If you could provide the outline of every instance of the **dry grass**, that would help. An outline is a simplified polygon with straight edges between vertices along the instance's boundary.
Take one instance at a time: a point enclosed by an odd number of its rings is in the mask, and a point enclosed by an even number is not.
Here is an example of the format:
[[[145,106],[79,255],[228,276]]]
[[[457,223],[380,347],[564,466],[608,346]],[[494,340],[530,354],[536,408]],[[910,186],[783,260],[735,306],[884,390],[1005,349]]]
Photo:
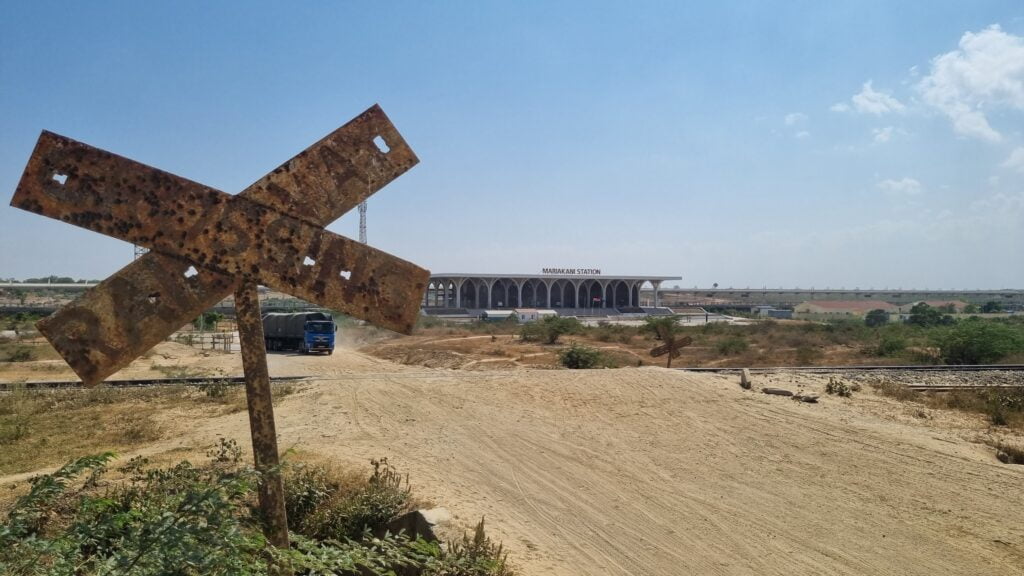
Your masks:
[[[879,394],[902,401],[912,401],[917,402],[921,400],[920,394],[912,390],[903,383],[885,382],[883,383],[874,383],[871,385]]]
[[[56,351],[44,340],[40,338],[34,338],[5,341],[0,341],[0,362],[9,363],[44,360],[55,360],[60,358]]]
[[[694,338],[694,344],[682,350],[682,356],[673,362],[674,366],[758,367],[775,366],[877,364],[914,363],[911,347],[887,356],[877,354],[881,338],[898,336],[905,343],[915,345],[924,343],[925,335],[911,328],[893,327],[882,333],[855,322],[828,325],[806,322],[780,322],[769,320],[745,325],[714,324],[703,326],[682,324],[684,334]],[[557,354],[561,346],[544,346],[521,341],[518,336],[521,325],[501,323],[448,324],[440,320],[432,319],[418,327],[414,337],[391,341],[383,346],[370,346],[367,351],[391,358],[398,352],[387,348],[415,349],[438,352],[457,352],[470,360],[504,355],[499,350],[505,349],[510,358],[550,351],[543,359],[531,358],[528,365],[558,367]],[[614,350],[621,352],[622,366],[636,365],[637,358],[650,365],[648,351],[659,343],[638,327],[606,323],[586,328],[570,338],[578,343],[600,349],[607,354]],[[478,338],[489,334],[492,338]]]
[[[0,395],[0,474],[18,473],[69,460],[82,454],[106,450],[120,450],[160,439],[161,428],[154,419],[155,413],[171,399],[183,397],[183,391],[175,388],[120,390],[101,387],[89,390],[45,391],[16,390]]]
[[[0,475],[23,472],[61,463],[81,455],[109,450],[120,452],[160,440],[167,431],[160,423],[160,413],[169,409],[183,408],[215,415],[246,410],[244,385],[213,384],[205,390],[197,387],[169,386],[146,388],[112,388],[103,386],[87,390],[60,390],[50,391],[17,389],[0,395]],[[295,384],[281,384],[271,388],[275,402],[297,390]]]
[[[939,410],[952,410],[984,416],[989,424],[996,426],[1005,426],[1012,430],[1024,430],[1024,391],[1017,389],[1000,390],[996,389],[968,390],[957,390],[942,392],[916,392],[902,384],[886,382],[870,384],[877,393],[904,402],[909,402]]]

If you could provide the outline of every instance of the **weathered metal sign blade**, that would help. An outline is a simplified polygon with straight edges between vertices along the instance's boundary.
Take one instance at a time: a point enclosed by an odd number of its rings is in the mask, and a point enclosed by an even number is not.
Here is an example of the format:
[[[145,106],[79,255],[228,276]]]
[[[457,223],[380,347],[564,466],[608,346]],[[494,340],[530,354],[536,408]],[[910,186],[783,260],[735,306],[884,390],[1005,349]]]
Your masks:
[[[199,266],[235,277],[246,277],[328,308],[338,309],[391,329],[409,332],[418,312],[418,297],[427,281],[427,271],[383,252],[335,234],[242,197],[233,196],[113,154],[49,133],[44,133],[13,199],[16,206],[158,251],[185,258]]]
[[[692,338],[688,336],[677,341],[671,346],[668,344],[664,344],[654,348],[650,352],[651,357],[658,357],[671,352],[672,357],[675,358],[680,357],[682,348],[691,344],[692,342]]]
[[[230,293],[239,282],[228,276],[207,271],[186,277],[191,264],[187,261],[151,252],[146,257],[138,259],[50,316],[37,323],[38,328],[87,386],[93,386],[120,370],[177,330],[222,300],[225,293]]]
[[[46,205],[54,217],[206,264],[202,273],[186,278],[189,262],[155,252],[145,255],[40,324],[41,331],[87,384],[99,383],[230,293],[239,280],[210,270],[241,272],[289,292],[399,331],[407,332],[418,311],[418,301],[427,277],[424,271],[408,263],[308,225],[326,225],[413,166],[417,159],[381,109],[375,106],[233,197],[123,158],[44,132],[11,204],[42,213]],[[231,255],[240,245],[274,241],[265,234],[272,228],[292,245],[275,251],[277,264],[263,271],[264,259]],[[315,266],[301,266],[306,255],[317,261]],[[210,242],[231,227],[232,233]],[[90,206],[78,202],[92,196]],[[349,273],[347,280],[332,274]],[[236,204],[242,198],[256,201]]]
[[[328,225],[417,164],[419,160],[380,107],[376,105],[288,161],[245,189],[239,196],[320,227]]]

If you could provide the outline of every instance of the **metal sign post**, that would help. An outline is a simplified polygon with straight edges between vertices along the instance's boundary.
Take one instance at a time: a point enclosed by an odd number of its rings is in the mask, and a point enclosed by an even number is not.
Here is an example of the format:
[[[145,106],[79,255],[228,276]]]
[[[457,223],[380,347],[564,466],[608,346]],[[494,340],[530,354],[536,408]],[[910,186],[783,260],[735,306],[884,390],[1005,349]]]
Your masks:
[[[287,529],[280,478],[274,476],[278,460],[267,367],[256,287],[259,283],[398,332],[411,332],[430,273],[403,260],[323,229],[419,161],[380,108],[376,105],[234,196],[47,131],[42,133],[12,200],[12,205],[130,242],[151,250],[36,326],[88,387],[101,382],[231,293],[235,295],[256,467],[268,476],[259,492],[270,542],[287,546]]]

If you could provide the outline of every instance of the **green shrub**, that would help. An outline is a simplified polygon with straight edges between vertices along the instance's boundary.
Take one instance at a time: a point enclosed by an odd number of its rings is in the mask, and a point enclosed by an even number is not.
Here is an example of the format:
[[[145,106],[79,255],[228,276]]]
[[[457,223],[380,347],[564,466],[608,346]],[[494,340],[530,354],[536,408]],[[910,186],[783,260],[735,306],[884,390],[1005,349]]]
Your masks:
[[[574,369],[588,369],[601,367],[603,364],[603,355],[599,350],[589,347],[572,343],[569,347],[563,350],[559,354],[559,358],[562,365],[567,368]]]
[[[200,391],[204,392],[207,397],[212,398],[222,398],[226,396],[231,386],[231,383],[223,380],[213,380],[200,383],[198,387]]]
[[[1024,337],[1019,330],[1006,323],[974,319],[968,319],[961,322],[954,327],[938,335],[935,339],[943,360],[949,364],[982,364],[995,362],[1013,353],[1024,350]]]
[[[829,382],[826,386],[826,393],[843,397],[851,397],[855,389],[840,380],[832,378],[829,378]]]
[[[27,362],[35,359],[35,352],[31,347],[23,345],[16,344],[12,346],[5,346],[0,355],[0,360],[8,362]]]
[[[357,539],[366,530],[380,534],[389,522],[408,510],[411,496],[407,483],[403,486],[402,476],[385,459],[371,461],[374,470],[369,478],[332,474],[327,468],[301,464],[287,467],[284,474],[286,508],[291,529],[311,538],[322,539]]]
[[[192,322],[193,327],[197,329],[211,330],[215,330],[218,323],[225,318],[224,315],[214,311],[204,312]]]
[[[123,467],[124,481],[105,478],[112,453],[76,459],[52,474],[32,478],[30,492],[15,502],[0,525],[0,573],[30,576],[95,576],[110,574],[202,576],[206,574],[263,576],[273,573],[379,576],[399,574],[462,576],[512,576],[504,551],[484,534],[482,520],[473,538],[453,543],[447,552],[438,544],[388,534],[375,536],[367,530],[354,536],[319,540],[293,532],[291,548],[277,549],[267,543],[252,505],[260,474],[239,464],[240,450],[234,442],[222,440],[205,467],[182,462],[168,468],[152,468],[144,458],[134,458]],[[367,484],[393,488],[398,481],[393,470],[381,460]],[[315,514],[320,502],[304,512]]]
[[[749,347],[748,341],[741,336],[729,336],[717,342],[716,349],[720,354],[727,355],[739,354],[746,351]]]
[[[577,318],[567,317],[549,316],[540,320],[523,325],[520,331],[521,338],[525,341],[538,341],[548,344],[555,344],[562,335],[579,333],[583,327]]]
[[[637,330],[632,327],[619,324],[612,324],[602,320],[595,328],[588,329],[587,332],[596,340],[603,342],[611,342],[616,341],[628,345],[636,334]]]
[[[900,354],[907,348],[907,340],[902,335],[896,334],[885,334],[881,339],[873,351],[874,355],[885,357],[892,357]]]
[[[473,539],[464,534],[461,542],[452,542],[449,551],[441,557],[445,562],[445,569],[436,573],[440,576],[482,576],[486,575],[501,576],[515,576],[508,564],[506,555],[501,544],[496,545],[485,535],[483,518],[475,528]]]

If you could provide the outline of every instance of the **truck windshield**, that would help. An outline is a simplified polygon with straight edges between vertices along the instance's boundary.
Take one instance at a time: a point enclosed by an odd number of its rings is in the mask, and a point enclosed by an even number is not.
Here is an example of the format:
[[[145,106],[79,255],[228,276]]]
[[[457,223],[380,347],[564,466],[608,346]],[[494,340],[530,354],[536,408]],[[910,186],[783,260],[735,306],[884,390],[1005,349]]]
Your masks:
[[[333,322],[306,322],[306,331],[313,333],[334,333],[334,327]]]

